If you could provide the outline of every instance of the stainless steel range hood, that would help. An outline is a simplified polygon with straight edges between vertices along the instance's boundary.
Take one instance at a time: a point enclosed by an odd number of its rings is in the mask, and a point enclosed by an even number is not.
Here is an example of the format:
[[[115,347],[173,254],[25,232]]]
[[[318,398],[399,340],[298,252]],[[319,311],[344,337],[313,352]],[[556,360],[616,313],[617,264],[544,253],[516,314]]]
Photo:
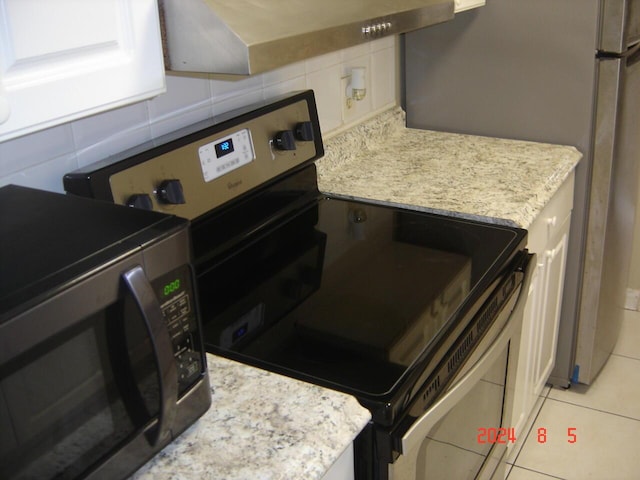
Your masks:
[[[311,57],[362,43],[379,37],[406,32],[452,19],[454,15],[454,0],[161,0],[162,23],[167,70],[247,75],[258,73]]]

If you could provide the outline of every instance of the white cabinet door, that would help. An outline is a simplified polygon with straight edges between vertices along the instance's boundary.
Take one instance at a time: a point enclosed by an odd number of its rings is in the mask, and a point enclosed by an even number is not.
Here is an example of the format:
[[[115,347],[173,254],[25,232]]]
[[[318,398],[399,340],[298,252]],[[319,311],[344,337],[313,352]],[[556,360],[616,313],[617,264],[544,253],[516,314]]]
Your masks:
[[[530,227],[528,233],[528,249],[537,254],[537,263],[529,292],[523,320],[523,327],[516,378],[512,417],[518,440],[524,438],[524,429],[539,396],[554,366],[560,317],[572,204],[575,178],[573,173],[559,189]],[[512,454],[519,449],[510,448]]]
[[[567,246],[570,220],[568,216],[563,223],[562,229],[557,239],[552,239],[551,247],[544,254],[544,267],[545,275],[544,286],[545,290],[541,304],[542,321],[540,323],[541,330],[539,334],[538,359],[536,363],[535,391],[539,394],[546,382],[554,366],[556,353],[558,332],[560,319],[563,287],[567,253]]]
[[[516,438],[525,437],[525,426],[531,411],[537,399],[537,394],[534,390],[538,371],[536,367],[537,359],[536,353],[539,346],[539,338],[540,322],[536,319],[540,318],[540,299],[544,292],[544,264],[540,262],[541,258],[537,257],[537,263],[533,272],[523,316],[523,324],[515,384],[512,421],[510,427],[515,428]]]
[[[0,0],[0,141],[154,96],[165,90],[164,71],[157,0]]]

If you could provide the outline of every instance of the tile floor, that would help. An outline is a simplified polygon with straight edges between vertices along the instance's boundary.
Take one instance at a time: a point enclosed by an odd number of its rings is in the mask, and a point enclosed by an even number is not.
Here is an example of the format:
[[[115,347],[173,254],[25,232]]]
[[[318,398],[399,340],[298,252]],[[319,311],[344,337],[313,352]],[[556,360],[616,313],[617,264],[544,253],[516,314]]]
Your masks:
[[[547,480],[554,479],[577,480],[640,480],[640,312],[627,311],[618,343],[611,357],[594,383],[588,387],[581,385],[573,386],[567,390],[545,388],[537,406],[539,410],[526,440],[507,476],[507,480]],[[538,429],[546,429],[546,442],[538,441]],[[575,443],[569,443],[571,433],[575,434]]]

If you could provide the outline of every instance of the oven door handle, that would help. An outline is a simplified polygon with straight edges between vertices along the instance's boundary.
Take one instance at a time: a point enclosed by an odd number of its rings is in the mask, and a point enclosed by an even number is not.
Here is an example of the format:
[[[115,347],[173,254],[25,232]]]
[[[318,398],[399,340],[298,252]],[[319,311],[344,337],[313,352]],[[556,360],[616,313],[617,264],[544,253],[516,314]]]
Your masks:
[[[177,367],[173,351],[173,346],[160,304],[152,287],[141,266],[137,266],[122,275],[124,281],[132,295],[145,322],[146,328],[149,335],[158,372],[160,387],[160,412],[156,427],[146,436],[151,446],[155,446],[164,440],[170,433],[176,413],[176,408],[178,392],[178,384]]]
[[[449,388],[443,397],[439,400],[418,419],[414,422],[401,439],[402,452],[407,453],[420,446],[434,426],[483,378],[503,352],[521,322],[511,319],[506,324],[486,352],[468,371]],[[509,315],[515,318],[522,318],[530,286],[531,279],[535,264],[535,254],[530,254],[515,306]],[[483,341],[477,347],[483,349]]]

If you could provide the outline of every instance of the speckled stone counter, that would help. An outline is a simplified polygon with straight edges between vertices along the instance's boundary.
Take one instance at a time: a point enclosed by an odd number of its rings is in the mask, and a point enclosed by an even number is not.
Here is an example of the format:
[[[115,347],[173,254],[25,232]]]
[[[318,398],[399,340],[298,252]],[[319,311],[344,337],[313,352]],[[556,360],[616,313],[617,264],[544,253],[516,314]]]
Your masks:
[[[421,210],[527,228],[582,158],[581,152],[572,147],[405,128],[405,114],[399,107],[382,113],[368,121],[325,141],[325,156],[317,162],[320,190],[348,198],[363,198],[380,203],[407,206]]]
[[[351,396],[241,364],[217,356],[207,355],[212,394],[212,406],[203,417],[131,477],[136,480],[239,480],[320,479],[369,421],[370,413]]]

